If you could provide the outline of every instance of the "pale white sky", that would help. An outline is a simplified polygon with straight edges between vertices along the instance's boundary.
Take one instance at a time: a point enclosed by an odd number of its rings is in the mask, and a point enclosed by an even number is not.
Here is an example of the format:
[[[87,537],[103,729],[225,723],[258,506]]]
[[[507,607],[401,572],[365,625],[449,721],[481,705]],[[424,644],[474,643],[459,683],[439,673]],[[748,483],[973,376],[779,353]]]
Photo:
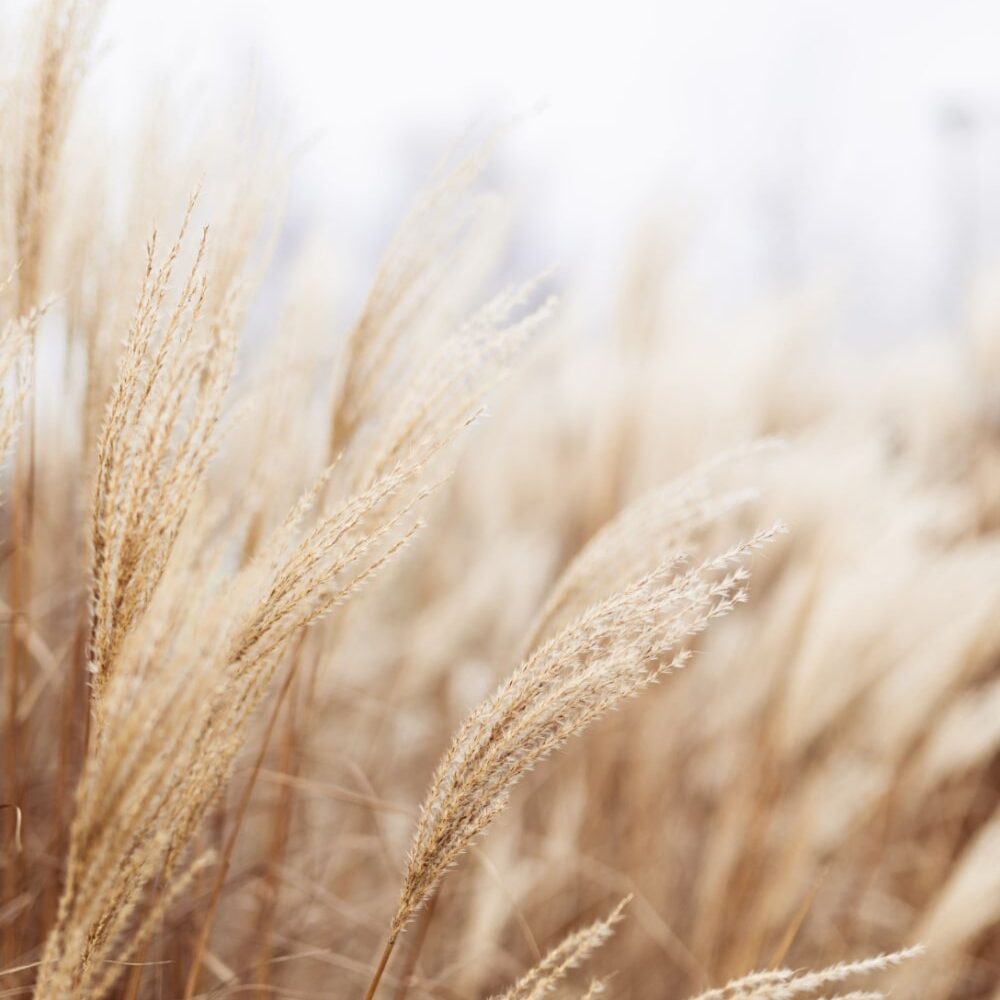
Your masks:
[[[1000,6],[986,0],[644,0],[480,3],[463,0],[335,2],[296,0],[112,0],[107,72],[122,79],[121,94],[138,93],[137,80],[169,72],[172,85],[199,95],[241,76],[255,60],[266,101],[285,115],[291,137],[322,132],[298,176],[296,210],[319,217],[367,268],[401,209],[437,155],[473,121],[502,118],[546,104],[505,142],[499,166],[521,221],[518,236],[536,265],[558,260],[568,277],[588,287],[608,288],[621,267],[622,249],[642,219],[658,213],[683,237],[686,267],[714,305],[732,309],[807,281],[834,288],[842,308],[841,322],[862,336],[897,336],[934,329],[955,313],[956,275],[992,261],[1000,243]],[[948,129],[943,122],[955,106],[974,119],[972,129]]]

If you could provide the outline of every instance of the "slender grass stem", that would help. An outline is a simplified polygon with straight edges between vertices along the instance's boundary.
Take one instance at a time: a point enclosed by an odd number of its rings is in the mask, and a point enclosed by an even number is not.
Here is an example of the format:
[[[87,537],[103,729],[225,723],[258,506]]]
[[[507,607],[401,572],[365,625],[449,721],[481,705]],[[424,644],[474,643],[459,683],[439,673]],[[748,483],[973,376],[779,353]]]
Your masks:
[[[398,937],[397,932],[389,935],[379,961],[365,995],[365,1000],[373,1000],[393,950],[396,941]]]

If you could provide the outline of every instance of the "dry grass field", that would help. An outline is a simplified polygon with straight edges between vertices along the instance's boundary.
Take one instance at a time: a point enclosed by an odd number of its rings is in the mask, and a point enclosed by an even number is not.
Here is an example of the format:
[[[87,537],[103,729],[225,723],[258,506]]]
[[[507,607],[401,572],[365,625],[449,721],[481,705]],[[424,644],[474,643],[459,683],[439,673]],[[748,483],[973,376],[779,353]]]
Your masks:
[[[282,272],[278,321],[251,331],[256,291],[272,271],[289,163],[243,119],[191,144],[171,137],[171,116],[151,99],[148,126],[129,146],[108,140],[86,84],[99,4],[47,0],[23,22],[8,19],[0,156],[0,434],[4,465],[0,531],[0,998],[330,997],[535,999],[550,996],[772,1000],[814,997],[1000,1000],[1000,326],[985,316],[959,337],[883,350],[827,344],[807,305],[788,303],[731,331],[705,328],[677,303],[655,253],[639,246],[604,337],[580,336],[569,291],[545,274],[498,286],[503,231],[482,174],[497,136],[451,152],[401,223],[352,325],[336,329],[323,257],[308,250]]]

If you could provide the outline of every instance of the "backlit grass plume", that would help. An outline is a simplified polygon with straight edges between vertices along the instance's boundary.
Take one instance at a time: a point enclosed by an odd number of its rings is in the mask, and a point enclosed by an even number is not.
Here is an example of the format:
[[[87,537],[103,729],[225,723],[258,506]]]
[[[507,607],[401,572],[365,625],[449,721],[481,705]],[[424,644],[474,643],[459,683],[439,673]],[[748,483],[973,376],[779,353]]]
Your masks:
[[[138,128],[106,113],[115,74],[97,1],[49,0],[2,5],[0,77],[0,994],[60,1000],[274,996],[435,1000],[620,995],[642,1000],[995,999],[1000,973],[1000,455],[998,322],[976,312],[968,336],[899,344],[885,357],[869,344],[829,344],[814,318],[785,303],[763,322],[700,324],[647,233],[617,311],[575,308],[571,275],[544,269],[521,240],[509,248],[491,158],[503,135],[471,136],[442,161],[378,263],[367,292],[336,281],[355,270],[294,196],[282,221],[292,159],[238,99],[136,100]]]
[[[592,953],[603,945],[613,934],[615,925],[622,919],[623,912],[629,900],[625,899],[614,908],[608,916],[569,934],[538,963],[515,983],[512,987],[494,1000],[539,1000],[554,990],[570,971],[579,967]],[[592,996],[604,985],[595,981],[585,995]]]
[[[633,696],[661,675],[684,664],[691,652],[682,644],[745,599],[748,574],[742,563],[749,553],[767,543],[780,528],[772,528],[718,557],[685,571],[672,559],[590,609],[527,658],[493,696],[480,705],[462,725],[438,767],[420,813],[398,908],[391,924],[380,970],[404,927],[452,865],[507,804],[512,789],[523,774],[624,699]],[[368,991],[373,996],[378,976]]]
[[[24,317],[8,319],[0,330],[0,460],[6,457],[15,437],[25,402],[29,396],[31,385],[34,337],[41,315],[39,310],[32,309]]]
[[[161,578],[186,514],[202,483],[207,464],[215,449],[218,423],[235,362],[237,307],[230,295],[214,313],[206,315],[207,277],[204,270],[208,231],[198,240],[194,260],[173,302],[166,301],[192,209],[187,209],[179,236],[158,264],[156,234],[148,244],[145,274],[99,440],[93,522],[93,612],[89,655],[99,719],[102,695],[124,637],[143,614]]]
[[[724,987],[710,990],[698,995],[692,1000],[791,1000],[795,997],[815,995],[820,992],[834,1000],[884,1000],[885,994],[878,990],[853,990],[842,993],[831,993],[830,988],[854,977],[865,977],[893,968],[921,954],[924,948],[917,946],[889,954],[884,954],[860,960],[844,962],[819,970],[776,969],[754,973],[729,982]]]

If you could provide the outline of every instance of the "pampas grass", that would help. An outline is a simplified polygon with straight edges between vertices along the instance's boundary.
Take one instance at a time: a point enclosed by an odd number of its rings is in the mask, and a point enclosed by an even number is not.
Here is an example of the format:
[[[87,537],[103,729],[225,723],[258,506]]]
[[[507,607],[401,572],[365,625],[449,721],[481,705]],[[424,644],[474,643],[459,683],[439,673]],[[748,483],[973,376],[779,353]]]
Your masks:
[[[230,150],[167,143],[165,110],[113,165],[92,155],[104,127],[86,75],[100,4],[49,0],[16,26],[21,58],[8,64],[0,171],[0,450],[6,458],[2,486],[3,760],[0,800],[0,992],[43,1000],[195,996],[508,997],[620,995],[732,1000],[923,995],[931,1000],[993,1000],[1000,971],[998,664],[1000,660],[1000,436],[996,412],[995,327],[981,320],[973,338],[861,355],[826,345],[808,308],[795,304],[718,337],[685,312],[653,250],[640,251],[616,320],[600,337],[579,337],[545,274],[498,285],[500,215],[483,170],[500,135],[446,157],[387,249],[356,316],[336,316],[323,252],[304,249],[273,330],[257,294],[268,278],[287,170],[264,145]]]
[[[918,947],[853,962],[843,962],[817,971],[797,972],[788,968],[750,974],[728,983],[723,988],[706,991],[693,1000],[724,1000],[728,998],[751,998],[755,1000],[787,1000],[803,994],[812,994],[854,977],[868,976],[898,965],[920,954],[923,950]],[[851,998],[877,998],[885,996],[880,991],[865,990],[838,994],[840,1000]]]
[[[625,899],[606,917],[568,935],[497,1000],[536,1000],[552,992],[571,970],[577,967],[610,938],[615,924],[620,921],[623,911],[629,900]],[[604,992],[604,984],[595,979],[583,995],[589,997]]]

